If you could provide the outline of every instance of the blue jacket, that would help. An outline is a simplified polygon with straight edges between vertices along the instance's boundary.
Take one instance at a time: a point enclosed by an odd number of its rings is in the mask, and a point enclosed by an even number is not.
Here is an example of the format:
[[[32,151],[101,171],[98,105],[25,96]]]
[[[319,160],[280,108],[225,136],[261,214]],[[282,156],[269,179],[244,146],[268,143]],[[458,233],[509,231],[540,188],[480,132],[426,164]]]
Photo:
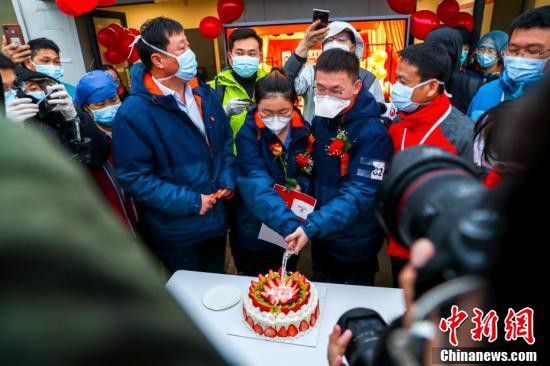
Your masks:
[[[499,79],[487,83],[481,87],[474,97],[468,109],[468,117],[474,121],[477,121],[482,114],[500,104],[504,100],[512,99],[508,96],[507,96]]]
[[[201,194],[211,194],[221,188],[234,188],[234,169],[233,136],[220,102],[214,91],[204,83],[193,88],[193,94],[199,98],[209,143],[186,114],[180,110],[174,97],[162,95],[158,89],[153,95],[149,89],[154,89],[150,75],[144,73],[142,65],[135,72],[131,95],[124,101],[115,118],[113,129],[113,155],[117,176],[126,191],[142,204],[147,233],[155,246],[185,246],[222,234],[226,229],[226,215],[223,205],[220,201],[205,216],[200,216]]]
[[[283,236],[289,235],[300,225],[301,219],[288,209],[280,195],[272,189],[274,184],[285,185],[285,175],[279,158],[275,157],[269,146],[280,142],[286,155],[288,178],[295,178],[300,186],[302,191],[306,192],[309,188],[311,176],[296,164],[296,155],[305,152],[308,145],[308,138],[311,134],[310,126],[297,111],[294,115],[289,133],[290,139],[287,147],[260,121],[256,124],[255,117],[256,109],[252,109],[247,115],[244,123],[236,137],[237,159],[237,183],[239,190],[237,205],[235,232],[236,238],[236,244],[251,250],[261,250],[273,248],[273,244],[257,239],[262,222]]]
[[[316,208],[301,225],[310,239],[317,236],[316,244],[332,256],[343,261],[354,261],[365,260],[377,254],[383,243],[384,235],[374,215],[377,191],[382,180],[384,172],[388,169],[393,150],[392,144],[388,133],[380,118],[380,112],[377,102],[367,90],[363,87],[350,111],[331,120],[316,116],[312,123],[313,134],[316,138],[314,152],[315,169],[312,182],[312,194],[317,200]],[[336,156],[329,156],[326,149],[336,135],[340,125],[346,133],[351,144],[348,174],[343,177],[340,176],[340,158]]]

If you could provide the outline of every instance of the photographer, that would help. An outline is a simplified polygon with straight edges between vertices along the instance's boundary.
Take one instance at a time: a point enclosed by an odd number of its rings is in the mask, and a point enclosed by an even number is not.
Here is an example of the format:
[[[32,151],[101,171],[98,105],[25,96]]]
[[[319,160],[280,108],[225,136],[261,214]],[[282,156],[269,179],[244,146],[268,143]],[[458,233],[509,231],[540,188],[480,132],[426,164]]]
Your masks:
[[[70,96],[56,80],[46,75],[23,68],[15,69],[19,86],[16,98],[11,104],[7,103],[7,116],[12,120],[39,129],[60,143],[71,153],[73,158],[91,166],[102,166],[108,156],[110,149],[107,138],[95,125],[89,116],[76,108]],[[26,109],[13,110],[13,105],[27,106]],[[77,134],[81,136],[82,142],[77,141]],[[78,133],[76,129],[76,124],[78,124]]]
[[[542,358],[541,350],[543,307],[542,291],[534,291],[529,285],[543,267],[542,256],[533,255],[534,246],[546,237],[546,218],[532,209],[532,201],[546,206],[549,199],[543,175],[548,162],[550,129],[547,123],[548,108],[545,95],[550,95],[550,80],[547,79],[524,97],[508,104],[505,114],[497,114],[499,121],[493,126],[491,151],[502,162],[520,168],[503,173],[503,180],[496,190],[486,190],[460,162],[447,153],[430,147],[413,148],[397,156],[381,196],[381,214],[389,231],[400,233],[411,248],[411,261],[400,274],[400,284],[403,289],[407,309],[405,315],[387,327],[382,319],[379,329],[373,330],[372,323],[367,327],[348,322],[349,326],[341,326],[344,314],[330,336],[328,350],[328,359],[331,366],[341,365],[344,355],[351,365],[422,365],[434,360],[438,347],[450,347],[450,340],[437,328],[442,317],[449,313],[450,305],[456,305],[470,314],[473,308],[492,310],[502,317],[497,327],[504,327],[504,317],[511,307],[515,310],[528,308],[533,310],[534,330],[531,343],[511,341],[501,334],[493,342],[473,341],[474,320],[470,319],[456,332],[461,348],[475,347],[482,351],[534,351]],[[404,190],[409,192],[402,207],[403,214],[396,217],[394,204]],[[431,219],[425,213],[426,207],[441,209],[440,213]],[[413,222],[423,222],[423,228],[411,228]]]

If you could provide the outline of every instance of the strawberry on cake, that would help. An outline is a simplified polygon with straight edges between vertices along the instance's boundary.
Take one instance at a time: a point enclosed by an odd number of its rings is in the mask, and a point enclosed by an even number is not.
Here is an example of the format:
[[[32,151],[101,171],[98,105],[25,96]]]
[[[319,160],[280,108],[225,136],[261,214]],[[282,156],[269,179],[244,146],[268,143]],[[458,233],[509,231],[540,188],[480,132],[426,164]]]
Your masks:
[[[284,282],[281,275],[282,271],[276,272],[271,271],[265,276],[260,274],[257,281],[253,280],[249,289],[249,293],[244,296],[243,305],[243,312],[244,320],[252,330],[261,336],[272,338],[286,338],[297,337],[317,325],[320,311],[318,295],[315,286],[297,271],[284,276]]]

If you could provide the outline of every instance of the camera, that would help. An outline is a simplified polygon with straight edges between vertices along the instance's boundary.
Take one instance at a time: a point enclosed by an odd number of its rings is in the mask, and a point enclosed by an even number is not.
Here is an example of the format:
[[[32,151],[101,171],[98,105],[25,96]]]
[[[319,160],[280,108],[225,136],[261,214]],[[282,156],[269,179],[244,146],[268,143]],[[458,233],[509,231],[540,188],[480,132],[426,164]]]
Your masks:
[[[471,275],[484,275],[489,270],[496,245],[501,233],[502,217],[491,204],[494,200],[489,190],[479,182],[475,168],[463,159],[439,148],[421,145],[409,148],[397,154],[392,163],[392,167],[382,183],[378,193],[377,216],[383,228],[405,246],[410,247],[418,238],[429,238],[436,247],[436,253],[423,268],[417,269],[415,296],[427,295],[417,301],[417,308],[431,309],[440,304],[439,300],[476,288],[477,282],[471,279]],[[351,366],[395,364],[387,351],[387,340],[395,330],[388,327],[381,316],[373,309],[355,308],[343,314],[338,322],[342,329],[352,329],[353,337],[346,351],[346,358]],[[422,344],[413,340],[410,348],[414,358],[420,359],[423,352]],[[448,287],[435,297],[433,293],[444,286]],[[428,312],[424,310],[418,320],[422,319]]]

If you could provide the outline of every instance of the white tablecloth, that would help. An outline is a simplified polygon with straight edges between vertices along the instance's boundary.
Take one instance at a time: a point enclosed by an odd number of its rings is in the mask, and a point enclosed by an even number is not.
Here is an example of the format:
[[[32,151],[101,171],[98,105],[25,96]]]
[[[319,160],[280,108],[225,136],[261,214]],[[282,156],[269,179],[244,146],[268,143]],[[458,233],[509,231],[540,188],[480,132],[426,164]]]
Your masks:
[[[326,352],[329,334],[342,313],[354,307],[367,307],[378,311],[385,320],[389,322],[403,313],[404,309],[404,302],[402,290],[388,288],[370,287],[315,283],[318,289],[328,288],[326,304],[321,310],[320,333],[316,348],[234,336],[226,334],[227,328],[233,317],[242,317],[242,301],[237,305],[229,309],[221,311],[211,311],[204,307],[201,301],[204,294],[211,287],[222,284],[234,285],[241,289],[243,294],[248,291],[251,277],[227,275],[186,271],[177,271],[166,284],[168,290],[182,307],[194,320],[207,337],[229,362],[239,365],[267,366],[306,365],[327,365]]]

